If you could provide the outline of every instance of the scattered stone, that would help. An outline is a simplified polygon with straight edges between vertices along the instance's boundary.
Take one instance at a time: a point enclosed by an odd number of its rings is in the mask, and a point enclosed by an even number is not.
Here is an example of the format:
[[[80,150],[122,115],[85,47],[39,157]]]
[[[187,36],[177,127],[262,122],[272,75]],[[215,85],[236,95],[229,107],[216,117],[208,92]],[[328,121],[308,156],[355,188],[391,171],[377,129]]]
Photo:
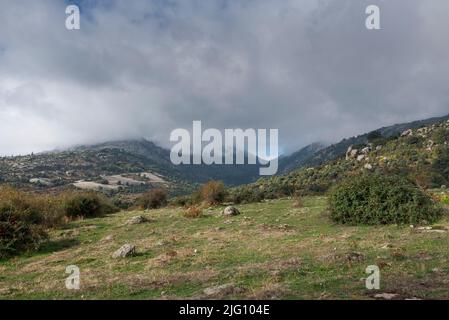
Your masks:
[[[372,169],[373,171],[373,166],[371,164],[367,163],[368,164],[365,164],[364,168],[371,171]]]
[[[374,295],[374,297],[380,299],[391,300],[396,297],[398,296],[398,294],[388,293],[382,293]]]
[[[357,157],[357,161],[359,161],[359,162],[365,159],[365,155],[360,155]]]
[[[422,231],[427,230],[432,230],[432,227],[428,226],[429,227],[419,227],[416,229]]]
[[[125,244],[119,249],[115,252],[113,253],[112,257],[115,258],[124,258],[135,255],[136,251],[135,246],[130,244]]]
[[[229,206],[225,208],[222,212],[223,215],[230,216],[235,216],[240,214],[240,211],[236,208],[232,206]]]
[[[144,223],[149,222],[149,218],[148,220],[146,217],[139,215],[140,216],[135,216],[126,221],[126,225],[131,225],[140,224]]]
[[[401,137],[410,136],[414,135],[413,134],[413,130],[411,129],[407,129],[409,130],[404,130],[406,131],[402,132]]]
[[[240,293],[243,291],[242,289],[237,287],[233,284],[223,284],[225,285],[221,285],[207,288],[203,290],[203,292],[206,296],[210,297],[219,296],[224,296],[232,294]]]
[[[372,150],[371,147],[366,147],[361,150],[361,151],[363,154],[367,154]]]

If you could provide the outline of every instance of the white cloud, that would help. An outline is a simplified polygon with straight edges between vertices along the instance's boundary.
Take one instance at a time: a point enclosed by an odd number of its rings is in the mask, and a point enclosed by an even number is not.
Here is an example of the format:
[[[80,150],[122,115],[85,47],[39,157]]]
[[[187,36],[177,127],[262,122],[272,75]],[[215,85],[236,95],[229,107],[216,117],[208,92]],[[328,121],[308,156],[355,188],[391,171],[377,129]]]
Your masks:
[[[279,128],[282,147],[288,151],[320,139],[335,141],[345,136],[364,132],[388,124],[449,113],[449,54],[447,13],[449,4],[446,0],[421,1],[417,0],[375,1],[381,8],[381,31],[365,30],[365,7],[374,1],[353,0],[344,2],[327,0],[277,1],[218,1],[181,0],[173,1],[110,1],[82,7],[81,31],[67,31],[64,26],[66,4],[62,1],[23,1],[3,0],[0,5],[0,154],[21,153],[74,144],[143,136],[167,146],[170,131],[179,127],[191,128],[192,120],[201,120],[205,126],[220,128]]]

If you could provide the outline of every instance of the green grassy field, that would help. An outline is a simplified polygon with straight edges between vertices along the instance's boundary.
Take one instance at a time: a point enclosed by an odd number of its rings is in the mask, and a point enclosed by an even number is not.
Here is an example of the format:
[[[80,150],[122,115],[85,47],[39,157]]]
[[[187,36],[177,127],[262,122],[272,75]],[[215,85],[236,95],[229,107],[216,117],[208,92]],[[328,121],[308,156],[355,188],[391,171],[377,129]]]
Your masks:
[[[373,299],[376,293],[396,293],[399,299],[417,298],[436,299],[449,298],[449,231],[449,219],[445,218],[431,230],[421,230],[407,226],[358,227],[335,225],[328,217],[325,197],[304,198],[304,208],[293,208],[293,201],[287,199],[239,206],[242,214],[233,218],[220,215],[221,207],[211,208],[200,218],[184,218],[182,209],[163,209],[145,212],[123,212],[105,217],[71,222],[62,230],[52,232],[50,241],[37,252],[0,262],[0,299],[133,299],[223,298],[264,299]],[[381,289],[373,292],[365,288],[365,270],[368,265],[378,265],[381,270]],[[81,289],[77,291],[65,289],[66,269],[67,265],[77,265],[81,272]],[[136,245],[136,256],[113,260],[112,253],[126,243]],[[124,225],[128,218],[141,215],[151,218],[152,222],[135,225]],[[233,284],[226,289],[213,294],[204,294],[203,289],[224,284]]]

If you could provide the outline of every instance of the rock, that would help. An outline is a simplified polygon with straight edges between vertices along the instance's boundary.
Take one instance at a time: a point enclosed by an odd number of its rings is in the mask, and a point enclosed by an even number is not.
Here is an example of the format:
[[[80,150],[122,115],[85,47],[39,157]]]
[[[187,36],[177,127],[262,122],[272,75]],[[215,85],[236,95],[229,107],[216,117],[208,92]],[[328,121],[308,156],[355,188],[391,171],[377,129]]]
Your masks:
[[[124,258],[135,255],[136,252],[135,247],[134,245],[129,244],[125,244],[119,249],[115,252],[113,253],[112,257],[115,258]]]
[[[229,206],[225,208],[222,212],[223,215],[231,216],[235,216],[240,214],[240,211],[236,208],[232,206]]]
[[[357,161],[359,161],[359,162],[365,159],[365,155],[360,155],[357,157]]]
[[[140,215],[139,216],[135,216],[126,221],[126,225],[132,225],[145,223],[150,221],[145,217]]]
[[[409,130],[404,130],[406,131],[402,132],[401,137],[410,136],[414,135],[413,134],[413,130],[411,129],[407,129]]]
[[[382,150],[382,145],[378,145],[376,148],[376,151],[378,151]]]
[[[351,153],[353,146],[350,146],[350,148],[349,146],[345,155],[346,156],[346,160],[349,160],[351,155]]]
[[[361,151],[363,154],[367,154],[371,151],[371,147],[366,147],[361,150]]]
[[[382,293],[374,295],[374,297],[380,299],[391,300],[396,297],[398,296],[398,294],[388,293]]]
[[[442,185],[441,188],[442,189],[446,189],[448,187],[446,185]]]
[[[207,288],[203,290],[204,294],[209,297],[214,296],[223,296],[232,294],[236,293],[240,293],[243,291],[242,289],[237,287],[233,284],[223,284],[225,285],[221,285]]]
[[[369,164],[365,164],[364,168],[368,170],[373,170],[373,166],[372,165],[368,163]]]

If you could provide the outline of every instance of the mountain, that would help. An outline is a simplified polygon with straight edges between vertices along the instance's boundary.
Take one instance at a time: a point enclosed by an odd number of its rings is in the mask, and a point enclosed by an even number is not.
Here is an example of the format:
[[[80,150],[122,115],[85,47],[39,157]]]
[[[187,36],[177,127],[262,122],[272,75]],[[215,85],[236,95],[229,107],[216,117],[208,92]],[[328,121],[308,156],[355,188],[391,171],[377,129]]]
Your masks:
[[[309,145],[290,155],[283,157],[279,158],[279,173],[285,173],[301,167],[303,166],[305,162],[318,152],[326,147],[326,145],[322,143],[313,143]]]
[[[365,135],[344,140],[340,143],[316,152],[313,156],[303,163],[302,167],[286,174],[259,180],[255,183],[236,188],[233,192],[240,196],[241,201],[265,198],[276,198],[280,196],[289,196],[295,193],[304,194],[323,193],[343,179],[367,172],[377,172],[381,174],[395,174],[403,176],[414,182],[423,189],[438,188],[446,188],[449,184],[449,116],[383,128]],[[330,161],[324,159],[333,157]]]
[[[366,144],[368,142],[370,135],[377,134],[385,138],[391,138],[400,134],[407,129],[414,129],[438,123],[443,122],[449,119],[449,115],[441,117],[435,117],[424,120],[415,121],[407,123],[396,124],[391,126],[384,127],[374,131],[350,138],[344,139],[338,143],[325,147],[321,147],[321,144],[313,144],[281,160],[280,162],[281,174],[305,167],[311,167],[318,166],[329,161],[336,159],[344,155],[350,146],[354,146]]]
[[[76,146],[67,150],[41,153],[32,155],[0,158],[0,183],[7,183],[17,187],[42,190],[66,188],[75,186],[79,188],[94,189],[101,189],[112,192],[117,191],[132,193],[139,193],[155,186],[161,186],[168,187],[174,194],[188,192],[199,184],[211,180],[221,180],[230,186],[242,185],[256,182],[259,178],[259,165],[173,165],[170,159],[170,151],[160,147],[149,141],[142,139],[107,142],[93,145]],[[441,123],[447,120],[448,116],[401,124],[397,124],[355,137],[344,139],[340,142],[326,147],[320,143],[314,143],[288,156],[280,158],[279,165],[279,179],[283,179],[282,174],[287,174],[302,168],[315,167],[340,159],[344,156],[349,147],[359,148],[372,140],[381,140],[385,141],[394,140],[406,129],[415,129]]]
[[[228,165],[224,166],[210,165],[173,165],[170,159],[170,151],[160,147],[149,141],[142,139],[140,140],[131,140],[115,141],[92,145],[77,146],[64,151],[48,152],[23,156],[0,158],[0,183],[6,183],[22,188],[39,189],[59,188],[74,185],[78,187],[88,189],[120,190],[125,189],[126,192],[140,192],[163,183],[176,193],[188,192],[198,184],[211,180],[222,180],[229,186],[253,182],[258,178],[258,165]]]

